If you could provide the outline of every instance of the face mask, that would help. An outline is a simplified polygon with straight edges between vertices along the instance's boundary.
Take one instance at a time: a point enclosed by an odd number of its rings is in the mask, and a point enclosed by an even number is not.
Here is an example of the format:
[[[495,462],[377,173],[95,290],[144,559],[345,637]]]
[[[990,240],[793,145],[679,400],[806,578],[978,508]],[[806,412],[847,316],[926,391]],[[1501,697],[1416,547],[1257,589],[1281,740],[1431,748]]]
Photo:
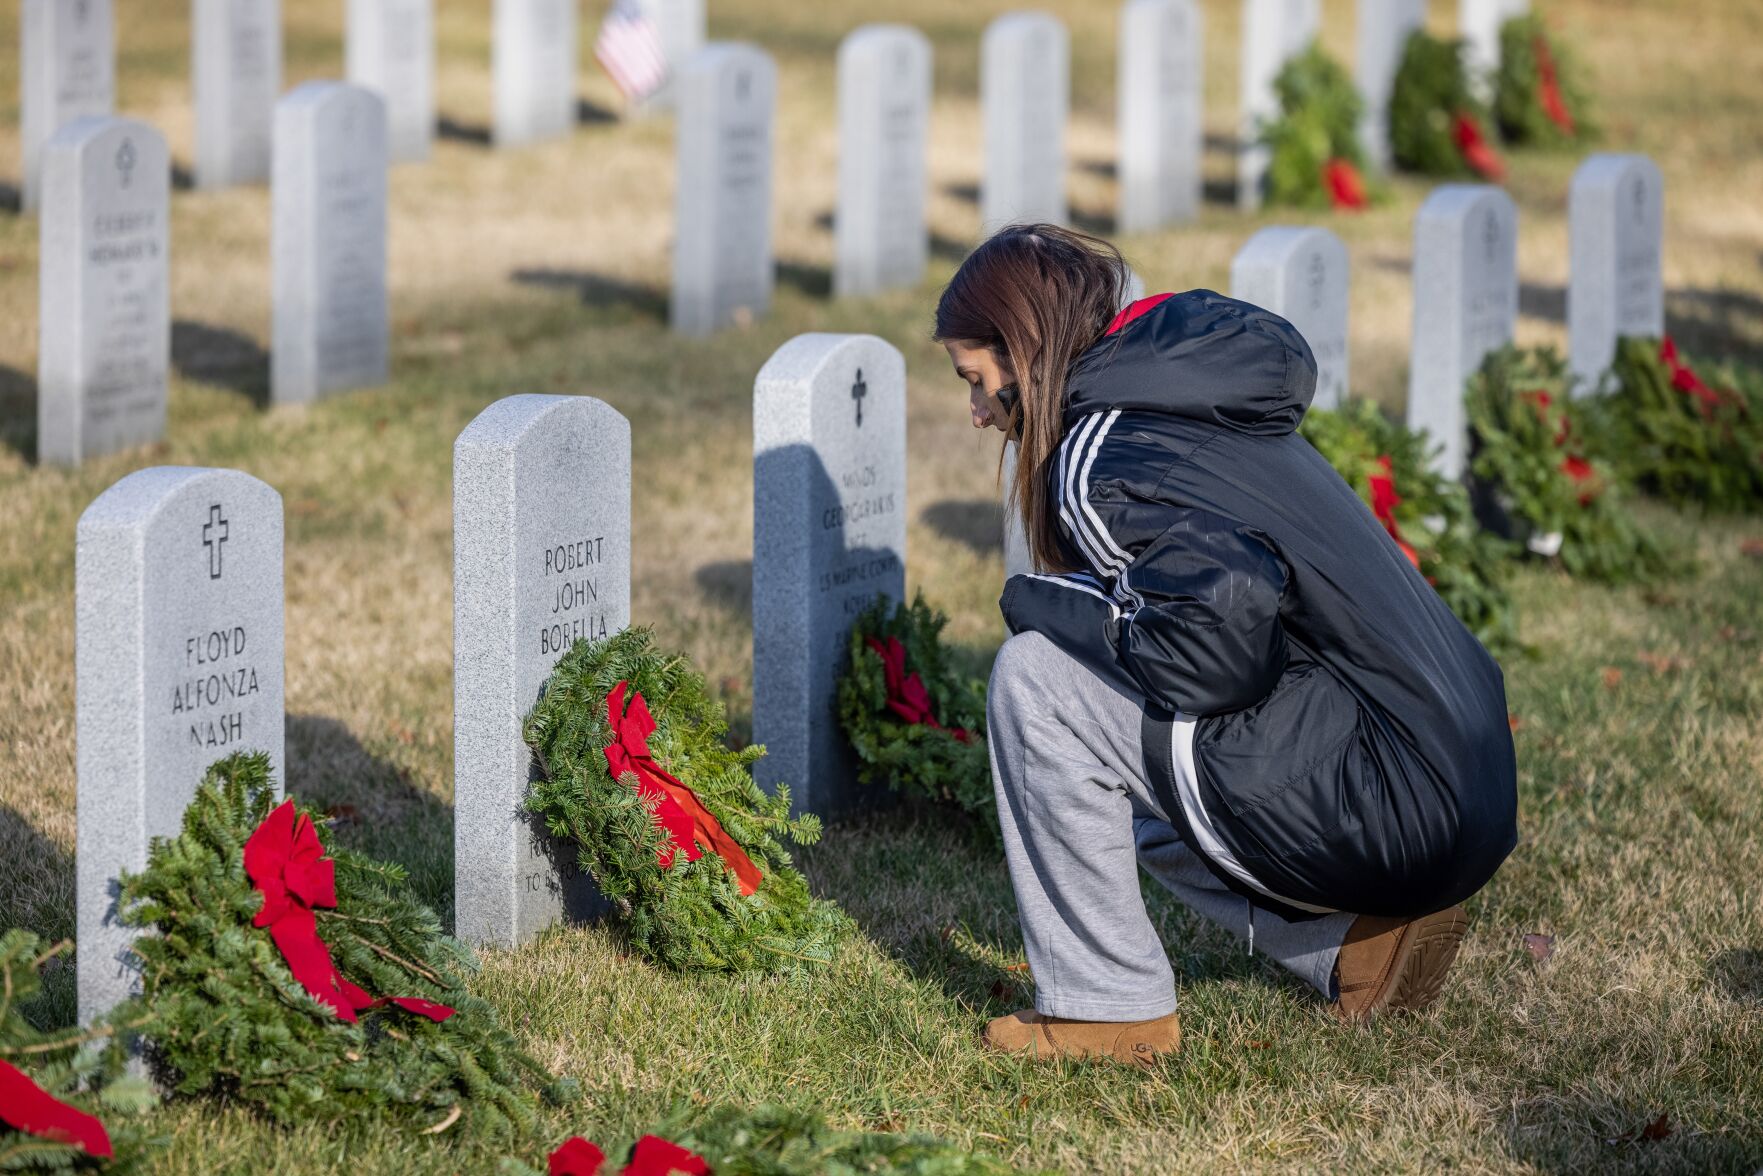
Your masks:
[[[1020,387],[1015,381],[1002,386],[995,391],[994,395],[998,401],[1006,419],[1014,420],[1016,416],[1016,411],[1020,396]]]

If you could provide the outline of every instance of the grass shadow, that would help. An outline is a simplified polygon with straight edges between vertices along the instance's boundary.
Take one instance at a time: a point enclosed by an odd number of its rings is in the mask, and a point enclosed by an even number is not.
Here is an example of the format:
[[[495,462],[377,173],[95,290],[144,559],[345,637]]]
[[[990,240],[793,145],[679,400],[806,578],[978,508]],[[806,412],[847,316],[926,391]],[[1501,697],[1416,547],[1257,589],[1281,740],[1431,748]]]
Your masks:
[[[399,863],[407,869],[414,895],[438,913],[445,928],[453,926],[454,889],[452,808],[419,782],[409,769],[368,749],[345,724],[329,716],[290,713],[286,721],[286,790],[300,801],[329,813],[339,842],[356,851]]]
[[[193,191],[196,185],[193,171],[175,160],[172,160],[170,167],[172,188],[177,191]]]
[[[1763,366],[1763,298],[1745,291],[1728,288],[1689,288],[1667,291],[1666,298],[1668,328],[1676,340],[1692,354],[1702,353],[1721,360],[1738,360],[1752,366]]]
[[[0,931],[18,927],[38,933],[44,948],[75,934],[75,860],[14,809],[0,802],[0,852],[8,866],[0,872]],[[28,1020],[40,1027],[69,1025],[75,1022],[77,995],[72,953],[66,953],[44,966],[42,994],[24,1010]]]
[[[639,318],[664,324],[668,314],[668,298],[665,292],[652,286],[581,270],[530,267],[513,270],[509,279],[517,284],[573,293],[585,307],[600,309],[627,309]]]
[[[34,460],[36,447],[38,387],[34,375],[0,363],[0,443],[12,449],[28,462]]]
[[[617,123],[622,120],[615,111],[585,99],[578,98],[576,105],[576,125],[588,125]]]
[[[775,271],[779,285],[789,286],[812,298],[826,298],[831,296],[833,285],[832,270],[829,266],[778,260]]]
[[[171,333],[171,359],[182,378],[228,389],[248,398],[256,407],[265,408],[269,404],[271,356],[255,339],[239,331],[186,320],[174,320]]]
[[[1763,1004],[1763,950],[1748,948],[1733,948],[1718,953],[1707,965],[1707,977],[1722,993],[1732,999],[1755,1004]]]
[[[1069,218],[1072,226],[1089,234],[1107,237],[1112,236],[1116,230],[1116,216],[1111,212],[1070,207]]]
[[[707,599],[729,611],[733,615],[744,618],[752,616],[752,588],[753,564],[751,560],[727,560],[702,564],[694,573],[694,579]]]
[[[921,519],[942,537],[961,544],[982,556],[1002,552],[1003,546],[1004,511],[1001,503],[987,499],[965,500],[948,499],[928,505],[921,513]]]
[[[1536,318],[1553,323],[1565,324],[1567,314],[1567,292],[1566,287],[1520,282],[1518,306],[1520,316]]]
[[[979,184],[960,182],[950,182],[943,185],[943,190],[946,195],[959,201],[978,206],[981,196]]]
[[[10,182],[0,181],[0,212],[5,212],[17,215],[22,213],[22,192],[19,186]]]
[[[1118,178],[1118,166],[1114,161],[1101,159],[1079,160],[1075,165],[1077,170],[1093,175],[1106,180],[1112,180]]]
[[[435,125],[435,134],[439,139],[488,148],[492,143],[492,132],[488,125],[466,123],[443,114],[438,116]]]

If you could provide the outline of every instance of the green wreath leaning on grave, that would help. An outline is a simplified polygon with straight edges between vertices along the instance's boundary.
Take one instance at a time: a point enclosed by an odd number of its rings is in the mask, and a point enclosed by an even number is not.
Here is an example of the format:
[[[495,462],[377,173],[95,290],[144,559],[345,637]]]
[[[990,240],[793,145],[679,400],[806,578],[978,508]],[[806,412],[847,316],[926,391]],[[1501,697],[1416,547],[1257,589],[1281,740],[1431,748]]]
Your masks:
[[[534,1123],[540,1093],[555,1102],[570,1097],[574,1084],[555,1080],[517,1045],[492,1006],[468,992],[467,980],[477,966],[469,947],[442,933],[437,915],[410,896],[404,868],[332,846],[315,816],[292,801],[276,804],[267,756],[241,752],[212,765],[185,812],[178,836],[153,840],[145,870],[122,878],[123,921],[144,931],[133,947],[142,964],[142,994],[119,1007],[112,1019],[139,1027],[150,1059],[176,1094],[225,1097],[285,1123],[369,1121],[499,1134]]]
[[[1556,560],[1572,576],[1609,583],[1648,580],[1692,569],[1688,550],[1666,552],[1657,539],[1636,522],[1624,498],[1624,488],[1608,461],[1586,447],[1587,433],[1582,406],[1569,400],[1570,377],[1561,355],[1552,347],[1521,350],[1511,345],[1490,353],[1469,382],[1464,405],[1470,430],[1471,471],[1522,533],[1529,550]]]
[[[858,778],[867,788],[888,787],[937,802],[950,803],[973,815],[982,839],[995,841],[998,833],[995,801],[985,734],[986,684],[958,672],[940,638],[948,617],[930,608],[919,594],[910,605],[880,595],[854,622],[849,640],[849,664],[837,687],[838,719],[856,754]]]
[[[1266,198],[1269,203],[1319,209],[1358,211],[1385,198],[1382,187],[1368,183],[1365,153],[1358,132],[1364,102],[1347,71],[1316,43],[1287,62],[1272,83],[1282,109],[1279,117],[1261,128],[1260,137],[1271,153],[1266,176]]]
[[[652,962],[681,971],[771,971],[827,962],[853,924],[835,905],[811,897],[804,877],[792,867],[785,843],[809,844],[820,837],[820,821],[811,813],[792,820],[787,787],[768,797],[750,775],[764,748],[730,749],[723,710],[684,656],[659,650],[648,628],[631,628],[602,640],[578,640],[559,662],[523,729],[542,769],[529,794],[528,808],[542,816],[551,834],[569,843],[613,909],[634,950]]]
[[[1562,48],[1538,13],[1527,13],[1505,21],[1500,30],[1501,57],[1495,80],[1494,115],[1504,139],[1515,146],[1570,147],[1595,139],[1597,132],[1590,119],[1590,102],[1581,77],[1577,58]]]

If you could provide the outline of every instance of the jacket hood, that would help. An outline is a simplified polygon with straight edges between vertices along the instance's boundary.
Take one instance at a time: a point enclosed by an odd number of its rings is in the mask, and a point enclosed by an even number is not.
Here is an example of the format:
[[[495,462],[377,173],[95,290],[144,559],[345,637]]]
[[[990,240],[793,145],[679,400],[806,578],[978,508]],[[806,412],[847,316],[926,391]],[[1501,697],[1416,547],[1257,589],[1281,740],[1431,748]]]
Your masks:
[[[1260,435],[1293,433],[1313,398],[1317,368],[1308,344],[1290,322],[1259,307],[1203,289],[1142,299],[1122,311],[1106,334],[1077,358],[1069,370],[1065,422],[1068,428],[1080,417],[1102,410],[1153,411],[1214,423],[1237,432]]]

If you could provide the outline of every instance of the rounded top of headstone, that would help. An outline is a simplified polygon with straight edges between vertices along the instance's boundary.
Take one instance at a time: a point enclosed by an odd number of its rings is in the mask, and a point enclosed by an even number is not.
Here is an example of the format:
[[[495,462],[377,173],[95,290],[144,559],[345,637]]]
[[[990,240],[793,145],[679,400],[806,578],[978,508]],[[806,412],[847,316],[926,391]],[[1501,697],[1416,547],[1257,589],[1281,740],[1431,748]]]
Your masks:
[[[1301,250],[1314,249],[1345,259],[1346,247],[1343,241],[1329,229],[1315,226],[1270,226],[1255,232],[1238,252],[1233,263],[1282,265]]]
[[[1504,188],[1493,184],[1452,183],[1436,186],[1422,204],[1417,214],[1417,222],[1437,218],[1454,218],[1463,216],[1482,206],[1490,204],[1516,217],[1516,205]]]
[[[758,374],[757,384],[785,384],[812,383],[826,366],[845,362],[851,352],[867,353],[864,362],[885,364],[897,369],[903,380],[904,360],[898,349],[885,340],[872,334],[811,332],[796,336],[777,349]]]
[[[881,47],[898,43],[908,43],[914,48],[928,52],[931,48],[931,41],[922,31],[912,25],[895,22],[877,22],[862,25],[849,32],[840,42],[840,55],[859,48]]]
[[[600,399],[584,395],[516,394],[499,399],[485,408],[461,431],[456,440],[456,448],[504,447],[518,444],[537,430],[554,429],[560,418],[580,420],[601,431],[622,430],[628,433],[629,423],[619,411]]]
[[[323,106],[341,102],[371,105],[383,111],[385,101],[378,93],[365,87],[342,81],[319,79],[305,82],[289,91],[278,101],[278,105],[293,109]]]
[[[768,78],[776,72],[772,57],[756,44],[742,41],[717,41],[708,43],[689,57],[681,67],[681,73],[714,73],[727,69],[743,66],[761,72]]]
[[[156,466],[135,471],[120,479],[92,501],[80,517],[76,531],[84,532],[90,529],[137,528],[148,523],[170,504],[187,495],[207,495],[224,486],[233,494],[262,495],[280,511],[280,495],[274,488],[241,470],[212,467]]]
[[[150,124],[134,118],[111,115],[87,115],[69,121],[62,125],[48,141],[46,149],[52,151],[84,151],[102,140],[121,138],[132,140],[141,156],[152,150],[162,157],[167,157],[166,141],[162,133]]]
[[[1662,187],[1662,174],[1652,157],[1638,153],[1594,153],[1586,157],[1576,169],[1572,183],[1574,188],[1585,186],[1614,186],[1637,171],[1655,185]]]
[[[995,37],[1024,36],[1043,31],[1054,34],[1062,39],[1066,36],[1066,25],[1051,13],[1039,10],[1023,10],[1005,13],[993,19],[984,30],[983,39],[989,41]]]

